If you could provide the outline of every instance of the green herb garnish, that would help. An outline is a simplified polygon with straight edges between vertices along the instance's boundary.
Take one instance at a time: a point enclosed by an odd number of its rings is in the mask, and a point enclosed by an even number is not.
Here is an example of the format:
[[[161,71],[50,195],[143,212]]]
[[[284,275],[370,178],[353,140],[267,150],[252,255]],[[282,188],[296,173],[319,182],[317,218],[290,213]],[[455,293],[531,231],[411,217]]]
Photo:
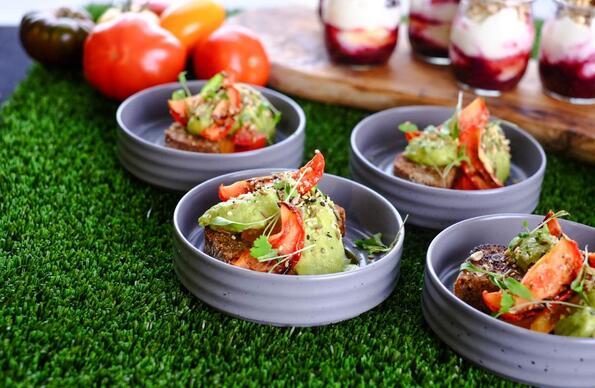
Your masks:
[[[259,261],[266,261],[278,255],[278,251],[272,247],[266,236],[263,234],[257,238],[254,242],[252,247],[250,250],[250,255],[255,258]]]
[[[418,126],[409,121],[406,121],[398,126],[398,129],[404,133],[413,132],[419,131]]]
[[[532,300],[533,296],[530,290],[524,285],[515,279],[506,276],[502,274],[492,272],[476,266],[473,264],[465,261],[460,268],[461,271],[465,270],[467,271],[484,274],[488,276],[489,280],[501,290],[502,290],[502,299],[500,305],[500,309],[496,315],[497,316],[509,312],[514,305],[514,301],[513,294],[527,300]]]
[[[382,253],[389,251],[391,247],[384,244],[381,239],[382,237],[382,233],[377,233],[366,239],[360,239],[354,241],[355,246],[366,251],[371,254]]]

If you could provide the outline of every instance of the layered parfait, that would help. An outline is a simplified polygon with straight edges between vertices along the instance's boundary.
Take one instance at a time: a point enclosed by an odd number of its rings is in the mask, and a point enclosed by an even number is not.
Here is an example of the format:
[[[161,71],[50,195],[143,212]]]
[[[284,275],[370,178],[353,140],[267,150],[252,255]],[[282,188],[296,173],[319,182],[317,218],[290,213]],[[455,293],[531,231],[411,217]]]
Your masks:
[[[455,76],[461,85],[473,89],[477,94],[492,95],[497,95],[502,91],[513,89],[524,75],[531,53],[535,35],[530,0],[463,0],[452,26],[451,41],[449,52]]]
[[[366,66],[384,64],[390,57],[394,50],[396,45],[401,14],[399,0],[322,0],[320,4],[321,19],[324,25],[325,41],[328,52],[332,60],[338,63],[359,66]]]
[[[559,0],[557,17],[545,23],[542,34],[542,42],[539,67],[541,79],[547,93],[555,97],[577,103],[595,103],[595,0]]]
[[[449,54],[448,50],[449,46],[452,22],[458,7],[458,0],[412,0],[410,5],[409,24],[409,40],[411,44],[413,52],[417,57],[429,63],[446,65],[450,63]]]

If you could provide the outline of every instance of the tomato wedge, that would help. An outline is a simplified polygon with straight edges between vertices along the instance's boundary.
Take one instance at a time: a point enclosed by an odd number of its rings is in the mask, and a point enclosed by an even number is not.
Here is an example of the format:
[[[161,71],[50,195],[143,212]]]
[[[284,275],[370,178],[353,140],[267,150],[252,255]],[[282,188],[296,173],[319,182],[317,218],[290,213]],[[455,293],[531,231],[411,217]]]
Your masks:
[[[238,181],[230,185],[219,185],[218,195],[220,200],[224,202],[232,198],[238,197],[240,195],[248,193],[252,191],[253,187],[248,181],[244,180],[242,181]]]
[[[577,243],[574,241],[563,237],[538,261],[532,266],[522,279],[521,283],[531,291],[534,300],[546,300],[560,297],[564,290],[578,275],[583,263],[582,256]],[[484,291],[482,295],[485,304],[491,311],[496,312],[500,310],[500,303],[502,296],[502,291],[490,292]],[[513,314],[503,314],[503,318],[507,320],[517,320],[522,318],[524,313],[536,307],[529,306]],[[515,305],[530,302],[519,297],[515,297]]]
[[[487,172],[483,164],[479,158],[479,150],[481,131],[488,123],[489,117],[489,112],[482,98],[477,98],[461,111],[459,119],[459,141],[465,150],[470,162],[463,161],[461,165],[464,172],[476,188],[483,189],[497,188],[503,186],[493,180]]]
[[[201,136],[208,140],[213,141],[219,141],[225,138],[230,130],[230,126],[225,126],[213,125],[206,128],[200,133],[200,137]]]
[[[531,321],[528,328],[533,331],[548,333],[552,332],[555,328],[555,326],[562,316],[568,313],[569,308],[566,306],[558,304],[553,304],[544,309],[535,316]],[[568,290],[563,297],[556,299],[562,301],[570,299],[573,294],[572,290]],[[579,303],[579,300],[570,300],[574,303]]]
[[[490,114],[483,98],[478,97],[464,108],[461,112],[458,119],[459,129],[475,128],[480,128],[485,127],[488,123]]]
[[[324,173],[325,163],[324,157],[320,151],[316,150],[313,158],[308,163],[292,174],[293,179],[299,180],[299,183],[296,190],[302,195],[308,193],[312,188],[316,186]]]
[[[268,238],[269,242],[279,253],[279,255],[287,255],[302,249],[304,245],[305,233],[304,226],[300,210],[296,207],[285,202],[280,202],[280,209],[281,230]],[[289,261],[289,268],[292,269],[298,262],[301,257],[301,251],[292,255]],[[286,268],[281,268],[283,273]]]
[[[313,187],[317,185],[324,172],[325,162],[324,157],[321,152],[317,150],[313,158],[305,165],[298,170],[292,173],[292,178],[296,180],[300,180],[300,182],[297,186],[297,190],[300,195],[303,195],[309,192]],[[254,182],[272,180],[273,177],[269,176],[265,177],[253,178],[251,180],[239,181],[227,186],[221,185],[218,193],[219,197],[222,201],[226,201],[230,199],[254,190]]]
[[[232,140],[235,145],[237,151],[248,151],[262,148],[266,146],[267,142],[267,137],[261,132],[256,131],[243,127],[233,135]]]
[[[168,100],[169,113],[175,121],[179,123],[184,126],[186,126],[188,119],[187,106],[185,100]]]
[[[456,179],[453,185],[454,190],[455,189],[464,190],[477,190],[477,188],[471,179],[464,173],[460,173],[458,177]]]
[[[405,132],[405,136],[408,143],[409,142],[413,139],[421,135],[423,133],[420,131],[408,131],[410,132]]]
[[[589,265],[590,267],[595,268],[595,252],[590,252],[589,255],[588,259]]]
[[[182,99],[176,100],[172,99],[168,100],[168,106],[170,114],[174,120],[184,126],[187,124],[189,117],[188,107],[196,104],[200,98],[199,94]]]
[[[549,218],[551,218],[548,222],[547,221],[547,226],[550,234],[555,237],[560,238],[563,234],[561,226],[557,218],[552,218],[551,217],[555,214],[551,209],[546,215],[545,220]]]
[[[249,250],[245,250],[239,257],[230,263],[233,265],[244,268],[259,272],[268,272],[272,265],[268,262],[260,262],[255,258],[251,256]]]

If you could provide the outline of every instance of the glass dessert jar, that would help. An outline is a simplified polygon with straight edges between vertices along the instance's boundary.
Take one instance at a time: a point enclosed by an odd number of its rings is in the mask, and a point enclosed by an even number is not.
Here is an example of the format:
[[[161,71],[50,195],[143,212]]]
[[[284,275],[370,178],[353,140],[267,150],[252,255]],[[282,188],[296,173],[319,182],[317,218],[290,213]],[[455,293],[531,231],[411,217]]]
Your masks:
[[[321,0],[320,7],[321,19],[324,25],[325,41],[328,53],[332,60],[338,63],[359,66],[367,66],[384,64],[390,57],[396,46],[401,15],[399,1],[395,0]]]
[[[449,53],[449,46],[452,22],[457,10],[459,0],[411,0],[410,6],[408,35],[412,50],[415,56],[427,62],[434,64],[446,65],[450,64]]]
[[[531,0],[462,0],[452,26],[451,39],[449,52],[453,70],[456,78],[461,86],[473,90],[476,94],[493,96],[514,88],[520,80],[524,74],[531,55],[535,34],[531,8]]]
[[[557,0],[558,11],[555,18],[546,22],[542,31],[542,36],[539,66],[540,77],[546,93],[556,98],[579,104],[595,104],[595,0]]]

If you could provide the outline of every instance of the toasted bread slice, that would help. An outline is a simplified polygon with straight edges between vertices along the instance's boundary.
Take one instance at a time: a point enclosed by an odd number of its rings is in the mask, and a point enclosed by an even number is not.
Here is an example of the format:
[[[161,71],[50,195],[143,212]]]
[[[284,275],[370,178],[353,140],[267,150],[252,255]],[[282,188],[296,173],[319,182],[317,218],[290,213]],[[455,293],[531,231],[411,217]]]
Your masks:
[[[491,244],[485,244],[474,248],[470,254],[466,261],[476,266],[495,273],[502,274],[520,281],[522,279],[522,275],[518,267],[505,255],[506,247],[501,245]],[[467,271],[461,271],[456,280],[454,287],[454,291],[455,295],[468,304],[481,311],[490,313],[483,301],[482,294],[484,290],[490,292],[497,291],[498,287],[492,283],[487,275],[479,273]]]
[[[241,233],[234,233],[216,230],[207,227],[205,230],[205,253],[228,263],[232,263],[240,257],[243,252],[250,249],[254,241],[261,233],[261,231],[255,230],[247,230]],[[341,207],[335,204],[335,210],[342,235],[345,235],[345,210]]]
[[[177,149],[196,152],[211,153],[220,153],[220,146],[218,142],[214,142],[201,137],[188,133],[183,126],[178,123],[173,123],[165,132],[165,142],[166,146]]]
[[[435,187],[444,188],[451,188],[458,172],[458,168],[455,167],[451,169],[446,176],[442,177],[438,170],[432,167],[426,166],[413,162],[408,159],[401,153],[396,156],[393,163],[393,171],[395,175],[413,182]]]

